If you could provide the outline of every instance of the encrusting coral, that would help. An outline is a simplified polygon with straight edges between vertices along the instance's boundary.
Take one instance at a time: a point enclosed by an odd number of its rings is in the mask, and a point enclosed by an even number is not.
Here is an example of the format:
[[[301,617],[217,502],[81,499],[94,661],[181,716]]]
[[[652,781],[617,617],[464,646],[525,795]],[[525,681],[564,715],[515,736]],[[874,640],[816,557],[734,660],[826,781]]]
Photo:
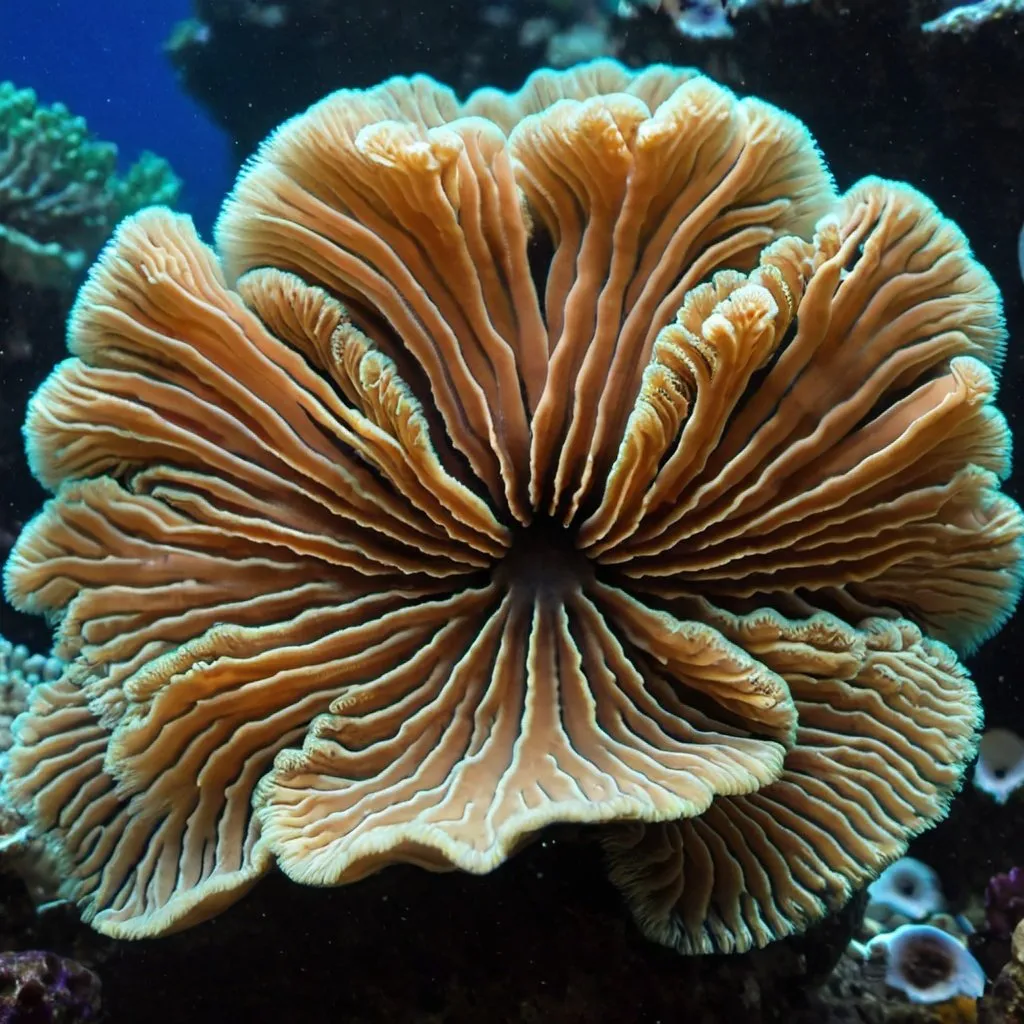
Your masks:
[[[1009,430],[992,403],[1004,339],[998,293],[958,230],[911,188],[870,178],[838,198],[820,155],[799,121],[686,70],[598,62],[561,74],[539,73],[517,94],[480,91],[464,102],[425,77],[332,95],[277,131],[244,171],[218,222],[215,255],[184,218],[156,208],[125,221],[92,271],[70,322],[71,354],[33,399],[26,428],[34,472],[56,495],[19,539],[6,568],[7,595],[19,608],[52,616],[66,673],[39,688],[16,726],[5,793],[43,836],[88,920],[115,937],[156,935],[215,915],[276,863],[297,882],[346,884],[394,862],[488,872],[549,822],[604,824],[612,867],[647,933],[686,952],[745,949],[800,930],[843,902],[943,813],[975,745],[979,701],[953,649],[969,650],[1005,621],[1019,592],[1021,511],[997,489],[1009,466]]]
[[[33,90],[16,88],[11,82],[0,82],[0,276],[35,286],[70,286],[121,217],[153,203],[171,204],[176,200],[180,184],[167,162],[147,151],[121,178],[116,173],[116,146],[90,138],[84,119],[70,114],[62,104],[39,105]]]

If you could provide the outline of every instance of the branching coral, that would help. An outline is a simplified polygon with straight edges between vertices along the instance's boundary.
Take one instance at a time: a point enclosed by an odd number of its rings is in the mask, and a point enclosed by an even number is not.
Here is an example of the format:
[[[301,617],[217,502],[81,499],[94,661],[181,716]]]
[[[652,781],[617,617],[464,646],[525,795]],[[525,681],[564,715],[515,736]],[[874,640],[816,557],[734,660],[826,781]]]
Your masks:
[[[275,133],[244,172],[217,225],[218,256],[201,244],[187,219],[150,209],[124,223],[92,272],[69,326],[72,354],[33,400],[27,426],[33,470],[56,495],[20,538],[7,566],[7,592],[17,607],[54,616],[67,670],[18,721],[6,792],[46,839],[87,918],[113,936],[154,935],[211,916],[276,863],[296,881],[348,883],[394,862],[488,872],[549,822],[603,823],[614,871],[648,933],[685,951],[746,949],[800,929],[843,901],[943,812],[975,744],[978,699],[951,646],[968,650],[1004,621],[1017,598],[1022,514],[997,488],[1008,467],[1008,428],[992,403],[1004,339],[997,292],[955,227],[909,187],[868,179],[840,197],[802,124],[689,71],[598,63],[563,74],[539,73],[517,94],[478,92],[465,103],[424,77],[334,94]]]
[[[39,654],[32,654],[22,645],[15,645],[0,635],[0,753],[10,747],[10,725],[14,717],[26,708],[32,687],[44,681],[55,681],[62,673],[64,666],[60,659]]]
[[[22,645],[15,645],[0,635],[0,779],[6,768],[6,753],[12,744],[11,722],[27,708],[33,688],[59,678],[65,666],[55,657],[31,653]],[[47,859],[41,855],[41,843],[36,842],[15,809],[6,804],[0,804],[0,852],[4,870],[17,870],[37,895],[49,895],[58,883],[47,874]]]
[[[151,203],[174,203],[180,184],[165,161],[148,152],[121,179],[115,174],[116,146],[91,139],[83,118],[72,116],[62,104],[39,106],[31,89],[17,89],[11,82],[0,82],[0,275],[34,285],[69,285],[121,217]]]

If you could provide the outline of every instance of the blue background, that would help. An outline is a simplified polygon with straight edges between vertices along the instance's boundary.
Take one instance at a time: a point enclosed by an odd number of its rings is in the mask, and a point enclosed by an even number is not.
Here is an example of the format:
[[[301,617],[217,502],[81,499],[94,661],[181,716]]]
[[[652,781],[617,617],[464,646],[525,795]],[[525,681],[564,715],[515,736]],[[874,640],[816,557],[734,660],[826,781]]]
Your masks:
[[[178,85],[174,70],[162,50],[174,24],[192,14],[189,0],[33,0],[0,17],[0,80],[9,79],[18,87],[33,87],[42,102],[62,101],[73,113],[83,115],[94,135],[118,145],[122,170],[135,160],[141,150],[150,149],[169,160],[184,184],[180,206],[192,213],[207,241],[216,211],[233,178],[234,170],[227,139]]]

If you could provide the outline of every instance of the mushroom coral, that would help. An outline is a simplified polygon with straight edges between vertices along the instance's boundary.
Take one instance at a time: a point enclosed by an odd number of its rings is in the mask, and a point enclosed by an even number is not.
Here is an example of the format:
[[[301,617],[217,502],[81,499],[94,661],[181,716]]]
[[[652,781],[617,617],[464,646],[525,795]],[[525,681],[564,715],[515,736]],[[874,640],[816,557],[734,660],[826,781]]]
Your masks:
[[[346,884],[394,862],[486,873],[550,822],[602,823],[612,872],[648,933],[685,951],[745,949],[807,927],[902,851],[909,836],[940,818],[974,747],[979,701],[952,648],[969,649],[1002,623],[1018,598],[1022,514],[997,488],[1009,465],[1009,430],[992,402],[1004,338],[998,293],[957,229],[906,186],[868,179],[840,198],[805,127],[771,105],[734,95],[692,71],[597,62],[565,73],[539,72],[515,95],[483,90],[465,101],[422,76],[331,95],[275,132],[244,170],[216,225],[217,254],[201,244],[187,218],[152,208],[124,222],[91,272],[69,324],[71,354],[32,400],[26,430],[32,468],[55,496],[21,535],[6,569],[9,599],[55,620],[64,675],[36,689],[9,760],[5,793],[44,837],[85,917],[110,936],[152,936],[208,918],[236,899],[273,864],[302,884]]]

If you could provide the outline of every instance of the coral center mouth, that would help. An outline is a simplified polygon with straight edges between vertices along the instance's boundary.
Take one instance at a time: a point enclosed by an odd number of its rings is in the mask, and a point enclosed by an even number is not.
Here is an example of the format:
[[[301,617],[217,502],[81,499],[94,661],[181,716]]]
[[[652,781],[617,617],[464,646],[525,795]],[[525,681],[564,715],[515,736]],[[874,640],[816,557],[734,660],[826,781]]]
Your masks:
[[[542,596],[559,598],[575,591],[593,577],[593,568],[588,558],[576,548],[575,531],[551,519],[539,519],[517,530],[505,555],[494,569],[494,580],[508,587],[526,591],[536,597]]]
[[[926,990],[949,978],[955,970],[955,965],[951,963],[948,953],[936,945],[929,943],[921,943],[921,948],[914,951],[914,955],[908,959],[904,967],[904,973],[915,987]]]

